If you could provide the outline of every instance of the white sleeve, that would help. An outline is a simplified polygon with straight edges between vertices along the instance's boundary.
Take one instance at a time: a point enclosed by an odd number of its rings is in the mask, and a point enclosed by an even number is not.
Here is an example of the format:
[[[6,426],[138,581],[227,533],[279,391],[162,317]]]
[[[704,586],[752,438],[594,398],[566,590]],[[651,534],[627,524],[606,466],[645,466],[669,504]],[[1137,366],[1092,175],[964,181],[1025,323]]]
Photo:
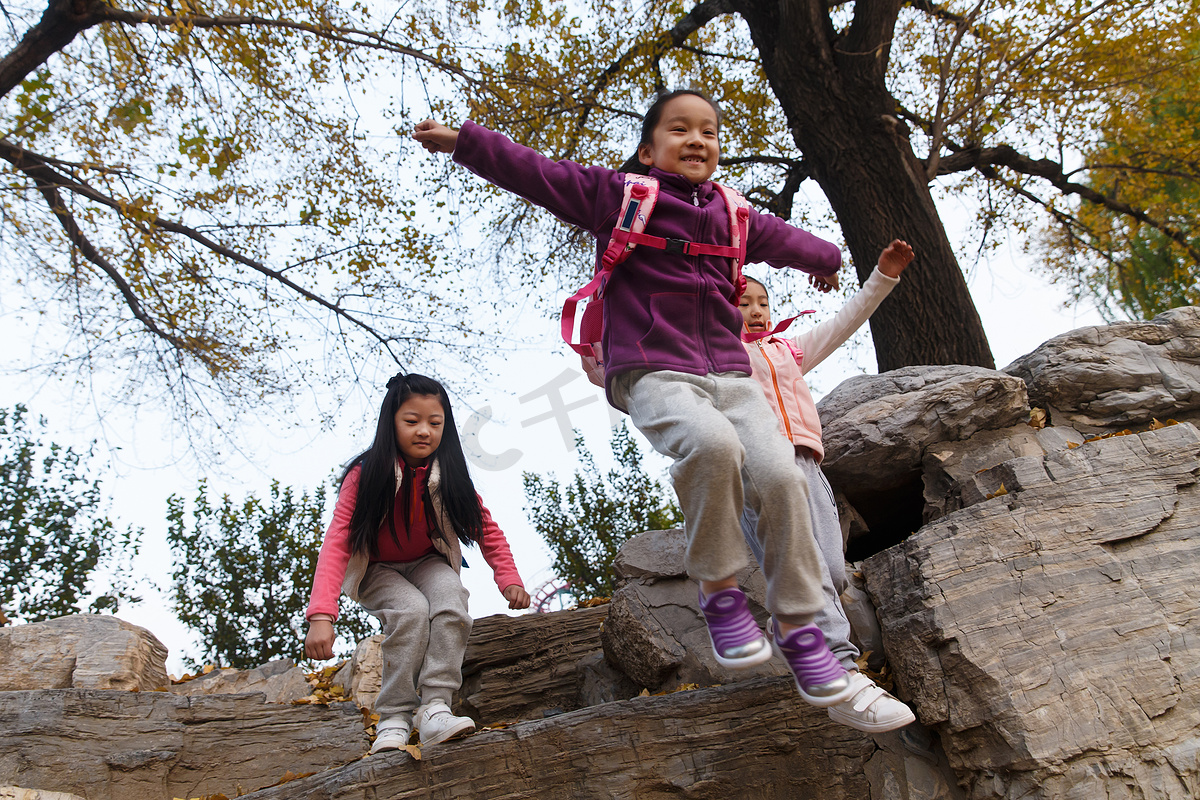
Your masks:
[[[882,273],[877,266],[863,285],[833,317],[792,338],[792,340],[803,353],[801,372],[806,373],[818,365],[850,337],[873,313],[899,282],[901,278],[892,278]]]

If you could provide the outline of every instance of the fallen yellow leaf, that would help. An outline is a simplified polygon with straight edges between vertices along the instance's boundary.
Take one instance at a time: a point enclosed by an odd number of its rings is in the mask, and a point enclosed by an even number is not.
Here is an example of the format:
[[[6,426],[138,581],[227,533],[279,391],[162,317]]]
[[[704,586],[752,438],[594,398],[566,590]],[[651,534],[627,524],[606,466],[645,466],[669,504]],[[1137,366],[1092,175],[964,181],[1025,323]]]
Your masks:
[[[279,786],[295,780],[310,776],[315,773],[310,772],[306,773],[294,773],[289,770],[281,779],[271,786]]]

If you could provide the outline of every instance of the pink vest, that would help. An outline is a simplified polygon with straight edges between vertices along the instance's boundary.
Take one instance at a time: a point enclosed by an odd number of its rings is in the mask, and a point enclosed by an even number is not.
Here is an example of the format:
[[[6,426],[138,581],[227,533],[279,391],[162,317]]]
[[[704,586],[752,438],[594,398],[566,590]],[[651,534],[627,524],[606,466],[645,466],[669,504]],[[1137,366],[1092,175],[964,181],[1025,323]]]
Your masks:
[[[776,337],[769,338],[745,344],[752,366],[752,375],[760,384],[780,424],[780,431],[796,446],[802,446],[811,450],[819,464],[824,453],[821,441],[821,426],[815,403],[803,376],[801,366],[804,353],[792,349],[785,341]]]

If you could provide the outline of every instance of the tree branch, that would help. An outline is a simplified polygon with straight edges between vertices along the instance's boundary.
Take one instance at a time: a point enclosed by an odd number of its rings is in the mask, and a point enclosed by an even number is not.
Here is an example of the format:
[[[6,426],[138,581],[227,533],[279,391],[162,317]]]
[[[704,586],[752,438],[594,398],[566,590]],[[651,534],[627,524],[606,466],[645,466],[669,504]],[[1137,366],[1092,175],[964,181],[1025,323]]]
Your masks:
[[[442,71],[450,73],[473,85],[479,85],[478,79],[471,76],[459,66],[436,58],[422,51],[391,41],[383,34],[344,26],[316,24],[291,20],[266,18],[254,15],[224,15],[220,16],[184,15],[163,15],[140,11],[130,11],[102,5],[101,20],[132,25],[144,24],[166,29],[193,28],[207,29],[245,27],[260,27],[294,31],[354,47],[362,47],[390,52],[422,61]]]
[[[1200,251],[1189,240],[1184,232],[1151,217],[1148,213],[1100,192],[1091,187],[1069,180],[1060,164],[1048,159],[1033,159],[1020,153],[1010,146],[1003,145],[991,148],[971,147],[942,158],[938,168],[938,174],[947,174],[975,168],[990,179],[999,177],[991,167],[1001,166],[1021,174],[1044,179],[1065,194],[1071,194],[1120,214],[1125,215],[1156,229],[1176,243],[1188,253],[1195,263],[1200,264]]]
[[[105,21],[133,26],[143,25],[172,30],[254,27],[295,31],[353,47],[362,47],[394,53],[424,62],[474,85],[479,85],[478,79],[469,75],[462,67],[439,59],[427,53],[389,40],[384,34],[347,27],[269,18],[252,15],[232,15],[210,16],[187,14],[160,14],[116,8],[101,0],[50,0],[41,20],[27,32],[18,45],[0,61],[0,97],[6,96],[30,74],[70,43],[81,32]]]
[[[107,275],[117,288],[134,317],[152,334],[166,341],[174,348],[183,350],[188,349],[186,342],[178,336],[160,328],[152,316],[145,311],[138,297],[124,277],[95,247],[82,231],[63,201],[59,188],[62,184],[57,173],[47,165],[12,157],[14,149],[6,142],[0,141],[0,155],[31,179],[66,233],[68,239],[83,256]]]
[[[567,151],[566,157],[570,157],[578,142],[578,136],[586,125],[591,112],[598,104],[598,99],[608,86],[633,61],[639,58],[657,59],[672,49],[679,46],[696,31],[718,16],[734,13],[730,0],[703,0],[675,23],[671,29],[634,45],[628,49],[600,73],[586,96],[578,100],[584,107],[576,123],[576,135]]]
[[[63,49],[81,32],[98,23],[102,18],[98,13],[105,6],[98,0],[50,0],[39,22],[28,30],[17,45],[0,60],[0,97],[5,97],[30,74],[43,64],[55,53]]]
[[[169,333],[162,331],[145,311],[133,290],[115,268],[91,245],[68,212],[59,192],[64,189],[111,209],[123,217],[129,218],[124,204],[52,168],[47,160],[0,138],[0,156],[33,181],[63,225],[69,237],[85,257],[105,272],[115,283],[136,317],[147,329],[182,349],[186,343]],[[391,349],[392,337],[385,336],[368,323],[336,304],[295,283],[280,270],[273,269],[208,237],[199,231],[177,222],[150,213],[141,221],[154,227],[184,236],[212,252],[244,266],[276,281],[306,299],[314,302],[381,343],[398,364],[402,363]]]

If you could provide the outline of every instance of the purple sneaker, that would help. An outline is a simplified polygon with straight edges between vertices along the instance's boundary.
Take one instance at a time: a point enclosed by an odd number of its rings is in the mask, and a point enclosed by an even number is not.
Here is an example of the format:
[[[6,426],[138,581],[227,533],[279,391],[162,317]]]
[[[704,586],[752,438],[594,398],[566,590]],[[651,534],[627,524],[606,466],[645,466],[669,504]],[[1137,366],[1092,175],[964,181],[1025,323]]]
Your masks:
[[[764,663],[772,657],[772,651],[770,645],[748,608],[748,601],[741,589],[737,587],[718,591],[706,598],[700,591],[700,608],[706,620],[716,659],[722,666],[735,669],[744,669]]]
[[[799,693],[806,702],[818,707],[830,707],[849,699],[857,690],[851,681],[849,675],[829,649],[823,634],[817,626],[811,624],[797,629],[781,639],[777,623],[775,629],[775,641],[793,671]]]

